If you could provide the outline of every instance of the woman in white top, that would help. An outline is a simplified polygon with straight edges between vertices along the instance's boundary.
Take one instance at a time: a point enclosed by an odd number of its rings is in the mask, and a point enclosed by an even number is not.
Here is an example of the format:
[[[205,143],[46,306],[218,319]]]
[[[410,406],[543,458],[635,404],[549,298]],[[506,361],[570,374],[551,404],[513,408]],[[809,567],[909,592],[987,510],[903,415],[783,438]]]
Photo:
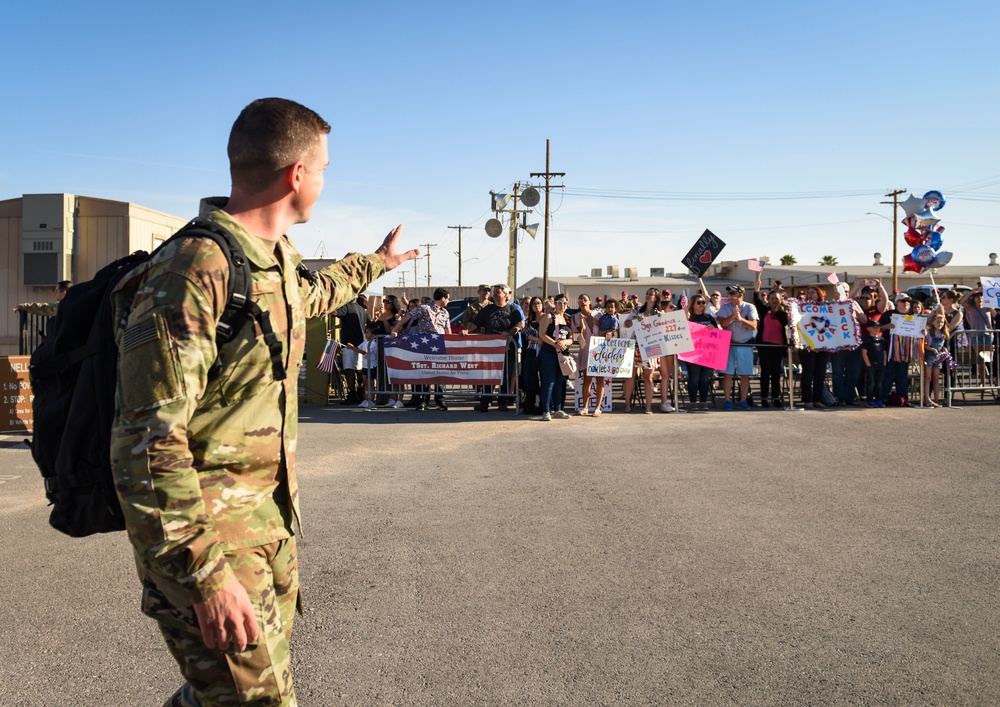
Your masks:
[[[622,336],[626,338],[635,339],[638,323],[645,317],[660,313],[661,302],[659,289],[654,287],[647,290],[645,297],[645,303],[632,311],[622,326]],[[635,368],[641,370],[644,386],[645,414],[652,414],[653,394],[653,371],[660,368],[660,358],[656,357],[643,361],[637,345],[636,351]],[[631,400],[635,386],[635,377],[625,380],[624,388],[625,402],[625,412],[631,412]]]

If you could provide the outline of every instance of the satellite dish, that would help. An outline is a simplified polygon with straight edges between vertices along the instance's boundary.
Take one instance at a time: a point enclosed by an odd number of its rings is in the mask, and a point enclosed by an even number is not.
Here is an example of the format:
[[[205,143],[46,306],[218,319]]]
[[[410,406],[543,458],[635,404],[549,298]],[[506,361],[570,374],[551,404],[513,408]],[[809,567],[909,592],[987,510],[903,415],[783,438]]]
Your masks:
[[[529,187],[522,193],[521,200],[525,206],[532,207],[536,206],[540,200],[540,196],[538,190],[533,187]]]
[[[497,219],[494,218],[487,221],[485,225],[485,232],[492,238],[497,238],[503,233],[503,224]]]

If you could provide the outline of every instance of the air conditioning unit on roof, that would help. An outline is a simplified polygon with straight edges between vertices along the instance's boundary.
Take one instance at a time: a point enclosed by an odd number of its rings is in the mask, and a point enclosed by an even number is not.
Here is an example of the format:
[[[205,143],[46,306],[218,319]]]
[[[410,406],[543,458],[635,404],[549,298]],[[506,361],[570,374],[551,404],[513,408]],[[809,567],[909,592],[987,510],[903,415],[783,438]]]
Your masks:
[[[74,216],[76,196],[68,194],[25,194],[22,200],[22,257],[24,286],[53,286],[60,281],[72,278],[72,263],[74,235]]]

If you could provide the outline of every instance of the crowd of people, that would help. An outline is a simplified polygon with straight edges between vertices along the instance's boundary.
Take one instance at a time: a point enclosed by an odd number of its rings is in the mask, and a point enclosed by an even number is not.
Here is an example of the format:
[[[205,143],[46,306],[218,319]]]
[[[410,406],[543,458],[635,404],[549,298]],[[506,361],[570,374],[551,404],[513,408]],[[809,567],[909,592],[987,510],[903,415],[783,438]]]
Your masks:
[[[693,296],[676,296],[668,289],[648,288],[642,297],[623,291],[620,297],[579,295],[573,315],[567,294],[512,300],[507,285],[479,286],[477,300],[469,303],[456,330],[463,334],[489,333],[506,335],[511,342],[498,398],[490,387],[482,388],[476,410],[487,413],[494,404],[503,413],[514,407],[514,390],[519,390],[521,412],[544,421],[569,418],[567,389],[582,386],[583,402],[575,414],[598,417],[610,411],[604,401],[606,378],[585,375],[590,342],[603,338],[633,338],[642,319],[683,308],[690,322],[731,332],[731,344],[726,368],[719,371],[699,364],[679,362],[674,355],[643,360],[636,346],[633,376],[622,381],[623,411],[675,412],[674,400],[689,410],[710,411],[718,376],[723,410],[780,409],[792,405],[785,381],[790,366],[799,375],[799,399],[805,408],[907,405],[915,395],[924,406],[941,406],[944,375],[952,375],[958,347],[968,347],[980,378],[990,357],[976,354],[993,348],[996,312],[983,307],[981,287],[963,295],[949,288],[927,306],[904,293],[889,294],[880,279],[862,279],[852,287],[811,284],[792,294],[778,282],[764,291],[759,273],[752,291],[737,283],[720,290],[699,289]],[[385,369],[372,344],[377,335],[398,336],[413,332],[451,333],[448,311],[449,292],[440,287],[432,297],[401,302],[389,295],[369,313],[366,296],[339,310],[348,404],[447,410],[443,389],[436,387],[433,403],[426,387],[415,386],[410,401],[404,404],[402,387],[386,384]],[[791,296],[806,304],[851,300],[862,344],[834,351],[797,348],[789,361],[791,322],[788,301]],[[891,314],[927,314],[926,334],[922,339],[895,335]],[[922,369],[920,390],[910,390],[914,367]],[[672,392],[676,365],[678,382],[687,389]],[[369,384],[367,397],[364,374],[384,383]],[[971,332],[967,338],[951,335],[963,327]],[[760,380],[756,396],[750,385],[753,376]]]

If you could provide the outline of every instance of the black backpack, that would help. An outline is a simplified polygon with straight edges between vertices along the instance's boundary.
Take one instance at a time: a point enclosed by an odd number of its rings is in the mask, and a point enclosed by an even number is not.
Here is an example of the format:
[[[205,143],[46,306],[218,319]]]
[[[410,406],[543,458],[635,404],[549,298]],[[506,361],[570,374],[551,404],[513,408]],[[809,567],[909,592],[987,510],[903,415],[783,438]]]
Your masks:
[[[52,527],[75,538],[126,528],[114,485],[110,461],[110,439],[115,410],[118,354],[110,295],[121,281],[160,250],[166,242],[149,255],[141,250],[105,266],[92,280],[73,285],[60,303],[46,338],[30,356],[34,422],[31,453],[44,478],[46,496],[52,507],[49,522]],[[258,321],[270,353],[275,380],[285,379],[281,342],[274,333],[268,316],[251,298],[251,271],[243,250],[234,236],[216,223],[196,218],[171,237],[166,243],[182,238],[208,238],[217,243],[228,260],[229,270],[227,304],[217,327],[216,340],[219,346],[233,339],[250,318]],[[211,380],[219,376],[222,366],[217,359],[208,373]]]

